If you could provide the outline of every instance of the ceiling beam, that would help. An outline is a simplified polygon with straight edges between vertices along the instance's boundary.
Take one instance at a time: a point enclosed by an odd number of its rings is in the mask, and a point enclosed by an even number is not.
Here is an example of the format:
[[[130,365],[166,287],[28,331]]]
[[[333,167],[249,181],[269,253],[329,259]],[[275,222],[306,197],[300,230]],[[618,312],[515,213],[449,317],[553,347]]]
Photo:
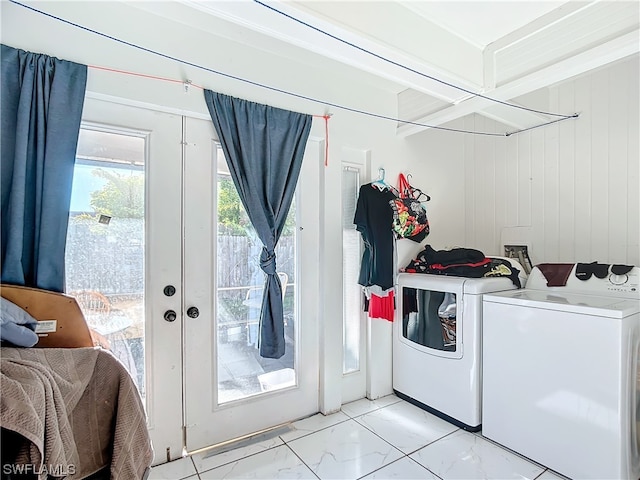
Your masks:
[[[399,89],[410,88],[435,97],[449,103],[456,102],[467,96],[460,88],[475,92],[480,90],[481,86],[430,64],[418,60],[413,56],[356,32],[347,29],[313,14],[294,7],[289,2],[269,1],[268,5],[293,18],[289,18],[255,2],[234,1],[178,0],[183,4],[244,27],[278,39],[301,48],[324,56],[399,84]],[[442,38],[440,44],[447,44],[447,38]],[[294,18],[308,24],[298,23]]]
[[[485,95],[497,100],[506,101],[550,85],[558,83],[580,74],[634,54],[640,52],[640,38],[639,29],[631,32],[597,46],[500,86],[490,91],[484,92]],[[497,104],[489,99],[478,97],[474,97],[412,121],[424,125],[405,124],[398,127],[396,132],[399,137],[405,138],[433,127],[441,125],[475,112],[482,113],[480,111]],[[577,112],[553,112],[569,115]]]
[[[477,112],[478,114],[486,117],[503,124],[511,127],[510,131],[515,131],[528,128],[548,122],[554,118],[523,109],[519,109],[500,104],[494,104],[481,111]],[[509,102],[516,105],[516,102]]]

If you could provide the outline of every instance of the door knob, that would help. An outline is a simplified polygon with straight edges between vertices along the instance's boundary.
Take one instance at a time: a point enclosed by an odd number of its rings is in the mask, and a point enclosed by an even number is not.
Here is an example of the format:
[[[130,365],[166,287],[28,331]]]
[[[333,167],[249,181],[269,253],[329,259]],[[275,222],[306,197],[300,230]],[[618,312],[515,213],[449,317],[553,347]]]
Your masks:
[[[197,307],[189,307],[187,311],[187,315],[191,318],[197,318],[199,315],[199,311]]]
[[[168,285],[164,287],[163,291],[164,295],[169,297],[174,295],[176,291],[175,287],[172,285]]]
[[[176,320],[177,316],[176,312],[172,310],[168,310],[164,313],[164,317],[165,321],[170,322],[172,322]]]

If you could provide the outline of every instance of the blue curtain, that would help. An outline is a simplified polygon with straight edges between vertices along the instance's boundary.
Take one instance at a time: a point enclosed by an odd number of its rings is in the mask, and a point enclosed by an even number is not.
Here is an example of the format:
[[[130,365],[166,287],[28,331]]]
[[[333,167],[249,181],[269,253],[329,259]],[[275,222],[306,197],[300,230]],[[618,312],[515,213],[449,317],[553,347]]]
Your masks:
[[[62,292],[64,288],[64,255],[75,157],[87,77],[87,66],[1,45],[1,172],[1,278],[2,282]]]
[[[294,194],[312,121],[311,116],[254,103],[205,90],[204,95],[214,125],[220,139],[233,181],[246,211],[263,245],[259,265],[266,275],[261,311],[259,344],[260,356],[268,358],[280,358],[285,352],[282,293],[281,283],[277,274],[275,248],[282,231]]]

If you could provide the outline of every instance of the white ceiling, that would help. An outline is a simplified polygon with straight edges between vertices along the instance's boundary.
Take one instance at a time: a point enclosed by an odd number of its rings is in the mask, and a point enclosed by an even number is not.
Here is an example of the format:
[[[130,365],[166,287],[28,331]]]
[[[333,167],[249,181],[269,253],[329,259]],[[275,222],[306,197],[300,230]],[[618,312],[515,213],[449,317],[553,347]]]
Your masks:
[[[555,117],[503,105],[473,94],[479,94],[508,103],[523,101],[529,93],[634,54],[640,50],[640,4],[637,0],[589,1],[488,1],[356,0],[342,1],[302,0],[293,1],[273,0],[179,0],[182,4],[296,47],[285,52],[294,61],[307,61],[310,52],[321,55],[348,69],[356,68],[397,94],[397,117],[411,122],[398,125],[397,135],[407,136],[472,113],[479,113],[505,124],[507,131],[514,131],[547,122]],[[545,112],[545,105],[524,105]]]
[[[396,135],[405,137],[474,113],[496,120],[506,132],[532,127],[558,118],[543,112],[555,112],[546,88],[640,52],[640,0],[541,0],[537,1],[437,0],[124,0],[100,2],[39,1],[28,2],[37,8],[145,46],[178,57],[187,56],[190,61],[217,67],[211,52],[212,44],[220,65],[226,65],[226,73],[294,92],[301,98],[316,97],[315,87],[304,80],[304,72],[313,72],[315,82],[337,93],[324,96],[316,103],[325,103],[325,112],[332,113],[331,108],[354,107],[397,119]],[[19,25],[39,21],[47,28],[44,18],[14,3],[2,1],[2,39],[38,51],[51,51],[75,61],[115,63],[126,70],[147,61],[117,54],[119,50],[77,30],[63,30],[52,38],[24,34]],[[177,62],[152,62],[149,56],[147,70],[158,75],[205,82],[206,71]],[[358,103],[346,104],[351,92],[357,92]],[[517,104],[537,112],[513,107]],[[569,115],[575,112],[556,112]]]
[[[425,18],[435,22],[466,41],[478,47],[482,48],[531,22],[568,2],[555,0],[530,1],[414,1],[409,0],[401,2],[404,7]]]

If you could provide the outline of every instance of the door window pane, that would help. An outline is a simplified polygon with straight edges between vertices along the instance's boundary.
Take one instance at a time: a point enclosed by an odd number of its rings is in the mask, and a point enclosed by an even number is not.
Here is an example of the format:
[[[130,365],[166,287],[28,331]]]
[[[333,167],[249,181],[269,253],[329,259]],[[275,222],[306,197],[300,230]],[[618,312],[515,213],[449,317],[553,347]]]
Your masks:
[[[66,293],[76,297],[94,337],[118,357],[131,374],[143,396],[145,392],[144,337],[144,177],[145,139],[139,136],[82,128],[79,137],[71,200],[66,252]]]
[[[258,265],[262,244],[248,218],[228,171],[222,150],[218,148],[217,223],[217,290],[218,402],[223,403],[295,385],[295,311],[295,283],[296,279],[295,250],[295,198],[288,215],[285,227],[276,249],[277,272],[281,282],[283,292],[285,335],[286,346],[284,356],[279,359],[262,358],[259,354],[258,345],[260,306],[262,302],[264,274]]]

